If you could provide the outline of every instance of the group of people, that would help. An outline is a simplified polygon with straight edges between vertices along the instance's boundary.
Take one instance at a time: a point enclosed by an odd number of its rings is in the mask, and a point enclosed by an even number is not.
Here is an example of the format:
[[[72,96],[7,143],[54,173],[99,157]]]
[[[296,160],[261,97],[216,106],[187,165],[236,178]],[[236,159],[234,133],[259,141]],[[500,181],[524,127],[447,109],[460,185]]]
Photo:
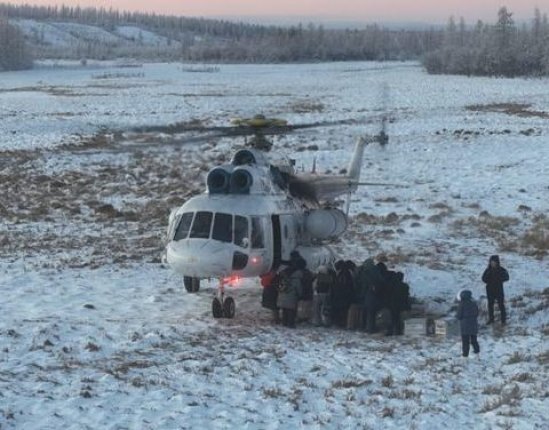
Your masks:
[[[372,259],[368,259],[358,266],[350,260],[339,260],[332,267],[320,266],[315,274],[308,270],[305,259],[295,250],[281,272],[272,272],[262,277],[263,292],[262,305],[272,310],[275,323],[280,323],[293,329],[296,325],[298,308],[301,308],[305,320],[310,319],[313,324],[319,326],[334,326],[351,329],[362,329],[370,333],[376,333],[376,316],[379,310],[385,308],[390,312],[391,318],[386,335],[402,335],[403,326],[401,318],[402,311],[410,309],[410,290],[402,272],[389,270],[384,262],[376,262]],[[503,283],[509,280],[508,271],[500,265],[499,255],[492,255],[481,279],[486,285],[486,293],[488,304],[488,324],[493,324],[495,303],[497,303],[500,313],[501,324],[505,326],[507,319],[504,298]],[[471,345],[475,354],[481,352],[477,337],[479,308],[473,299],[471,290],[462,290],[459,296],[460,301],[457,312],[462,338],[462,356],[468,357]]]
[[[306,262],[298,252],[293,252],[283,271],[270,273],[262,278],[263,292],[262,305],[273,311],[274,321],[288,327],[295,327],[299,308],[304,320],[310,320],[314,325],[331,326],[353,329],[363,329],[371,333],[377,332],[376,315],[383,307],[390,312],[391,318],[387,335],[402,334],[401,312],[410,308],[410,291],[402,273],[389,270],[383,262],[375,263],[374,259],[368,259],[359,266],[349,260],[339,260],[333,266],[320,266],[314,274],[307,269]]]
[[[504,293],[503,284],[509,280],[509,275],[507,270],[501,266],[499,256],[493,254],[489,259],[488,266],[483,273],[482,280],[486,286],[486,293],[488,304],[488,319],[487,324],[494,323],[494,306],[497,301],[500,314],[501,325],[505,325],[507,321],[507,317],[504,300]],[[462,340],[462,353],[463,357],[468,357],[471,345],[475,354],[480,353],[480,348],[477,337],[478,333],[478,321],[479,309],[477,304],[473,299],[471,290],[462,290],[459,296],[460,301],[458,306],[457,317],[460,323],[460,329]]]

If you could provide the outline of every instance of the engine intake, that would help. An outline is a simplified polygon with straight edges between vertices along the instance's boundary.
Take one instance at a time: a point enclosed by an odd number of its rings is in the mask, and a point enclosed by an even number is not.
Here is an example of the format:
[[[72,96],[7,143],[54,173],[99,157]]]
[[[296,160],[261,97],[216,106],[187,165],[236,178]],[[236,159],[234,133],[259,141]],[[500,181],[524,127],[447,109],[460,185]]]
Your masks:
[[[242,169],[237,169],[230,175],[230,192],[236,194],[248,194],[253,184],[253,179],[252,175],[248,170]]]
[[[243,149],[236,152],[231,163],[236,166],[238,166],[256,164],[256,158],[254,154],[254,153],[249,150],[245,149]]]
[[[218,167],[210,171],[207,177],[207,184],[208,190],[210,194],[220,194],[229,192],[230,178],[230,173],[223,169]]]

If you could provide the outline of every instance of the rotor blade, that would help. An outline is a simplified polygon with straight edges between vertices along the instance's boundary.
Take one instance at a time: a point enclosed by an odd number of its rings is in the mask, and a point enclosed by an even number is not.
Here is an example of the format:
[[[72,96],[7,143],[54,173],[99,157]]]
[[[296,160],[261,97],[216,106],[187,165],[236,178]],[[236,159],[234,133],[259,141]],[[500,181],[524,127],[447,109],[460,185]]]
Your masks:
[[[410,186],[408,185],[402,184],[386,183],[366,182],[358,182],[350,181],[352,184],[360,186],[383,186],[394,187],[407,188]]]
[[[381,127],[380,131],[378,135],[378,141],[381,146],[385,146],[389,141],[389,137],[387,131],[388,114],[389,92],[389,85],[385,82],[382,87],[382,92],[381,96],[382,98],[381,102],[382,110],[383,114],[381,122]]]
[[[365,119],[341,119],[343,120],[323,121],[310,123],[279,125],[273,125],[262,127],[257,127],[246,125],[224,126],[206,126],[194,125],[187,123],[177,123],[165,125],[157,125],[136,127],[130,131],[141,133],[155,133],[178,134],[188,132],[210,132],[221,133],[227,136],[241,136],[257,134],[272,135],[285,134],[293,130],[320,127],[325,127],[343,125],[350,125],[363,123]]]

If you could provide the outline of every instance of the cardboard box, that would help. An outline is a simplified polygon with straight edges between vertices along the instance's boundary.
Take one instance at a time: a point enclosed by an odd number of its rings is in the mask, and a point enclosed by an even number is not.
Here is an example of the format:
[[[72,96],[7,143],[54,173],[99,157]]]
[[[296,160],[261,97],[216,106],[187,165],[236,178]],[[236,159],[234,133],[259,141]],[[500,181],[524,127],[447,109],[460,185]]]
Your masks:
[[[435,335],[440,336],[449,337],[460,336],[460,330],[459,321],[455,319],[436,319],[435,322]]]
[[[434,321],[430,318],[411,318],[404,321],[404,334],[410,336],[423,336],[430,335],[434,334]]]
[[[487,298],[486,296],[482,296],[478,299],[477,303],[479,310],[479,317],[482,318],[488,317],[488,307]]]

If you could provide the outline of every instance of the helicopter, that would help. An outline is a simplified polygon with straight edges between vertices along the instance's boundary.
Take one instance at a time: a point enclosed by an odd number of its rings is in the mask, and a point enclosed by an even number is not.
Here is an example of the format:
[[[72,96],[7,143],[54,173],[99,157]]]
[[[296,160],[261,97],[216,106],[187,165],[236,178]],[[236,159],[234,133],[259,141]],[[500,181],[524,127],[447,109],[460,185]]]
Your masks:
[[[292,129],[285,120],[257,116],[234,121],[236,135],[254,134],[251,139],[246,141],[246,147],[236,151],[229,162],[212,168],[206,176],[206,192],[191,198],[170,214],[167,233],[166,260],[173,270],[183,276],[185,289],[189,292],[198,292],[201,279],[217,278],[219,282],[217,292],[212,301],[213,318],[233,318],[235,314],[235,298],[226,295],[226,285],[233,285],[241,278],[261,277],[279,269],[290,259],[291,253],[297,251],[306,262],[308,270],[315,271],[319,266],[333,264],[337,257],[328,244],[347,230],[350,197],[359,185],[388,185],[375,183],[364,183],[359,181],[365,146],[372,141],[387,144],[385,125],[379,135],[358,138],[345,175],[316,174],[314,167],[312,173],[299,173],[291,159],[277,163],[268,156],[273,144],[265,134],[278,134]],[[347,195],[346,211],[338,208],[335,199]]]

